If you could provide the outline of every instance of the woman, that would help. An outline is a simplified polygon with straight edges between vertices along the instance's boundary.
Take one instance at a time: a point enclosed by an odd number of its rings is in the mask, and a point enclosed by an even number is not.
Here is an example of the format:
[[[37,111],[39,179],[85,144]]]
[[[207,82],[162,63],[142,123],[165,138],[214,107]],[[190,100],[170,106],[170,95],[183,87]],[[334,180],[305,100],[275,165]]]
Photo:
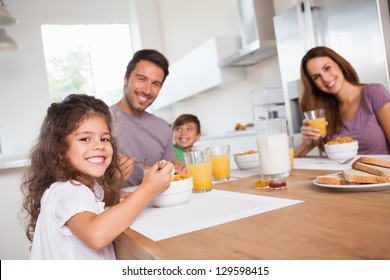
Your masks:
[[[316,146],[323,150],[323,144],[337,137],[350,137],[357,140],[359,144],[358,154],[390,154],[390,93],[382,84],[361,84],[356,72],[350,63],[330,48],[321,46],[310,49],[302,59],[301,64],[301,73],[302,93],[299,100],[301,110],[304,112],[324,107],[327,124],[327,135],[322,138],[318,130],[309,126],[310,120],[304,120],[301,128],[302,142],[295,150],[296,157],[304,156]]]

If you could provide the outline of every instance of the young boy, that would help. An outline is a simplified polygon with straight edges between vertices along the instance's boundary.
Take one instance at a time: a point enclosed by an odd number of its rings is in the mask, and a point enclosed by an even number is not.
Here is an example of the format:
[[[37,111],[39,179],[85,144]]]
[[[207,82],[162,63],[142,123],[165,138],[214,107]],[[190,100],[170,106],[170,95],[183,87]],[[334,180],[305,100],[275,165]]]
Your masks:
[[[191,151],[193,145],[196,141],[200,139],[201,133],[200,122],[196,116],[189,114],[183,114],[176,119],[173,124],[173,130],[175,142],[174,147],[175,156],[178,161],[184,162],[183,153],[186,152]]]

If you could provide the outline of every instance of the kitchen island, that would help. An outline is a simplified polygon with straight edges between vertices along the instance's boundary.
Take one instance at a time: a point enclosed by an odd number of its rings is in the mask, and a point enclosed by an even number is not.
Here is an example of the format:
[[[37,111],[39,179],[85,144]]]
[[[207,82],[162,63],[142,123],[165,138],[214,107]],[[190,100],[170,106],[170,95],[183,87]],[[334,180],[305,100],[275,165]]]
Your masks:
[[[252,187],[254,176],[234,180],[214,185],[213,189],[304,201],[301,203],[226,223],[158,241],[154,241],[131,229],[125,231],[114,241],[118,259],[164,259],[168,260],[177,259],[202,259],[206,260],[219,259],[238,259],[242,260],[253,259],[276,260],[323,260],[390,259],[390,189],[375,191],[345,191],[317,186],[313,184],[313,179],[318,175],[328,174],[335,171],[319,170],[294,169],[291,177],[287,178],[288,187],[282,190],[256,189]]]

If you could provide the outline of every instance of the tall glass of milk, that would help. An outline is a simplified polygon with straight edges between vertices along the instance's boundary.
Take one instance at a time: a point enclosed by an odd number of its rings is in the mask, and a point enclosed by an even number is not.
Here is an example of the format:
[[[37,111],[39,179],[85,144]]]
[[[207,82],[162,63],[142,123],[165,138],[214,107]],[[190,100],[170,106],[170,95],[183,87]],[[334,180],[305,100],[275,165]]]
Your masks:
[[[275,188],[273,189],[284,188],[286,185],[286,179],[291,173],[290,155],[289,146],[289,139],[287,129],[287,124],[286,119],[282,118],[274,118],[276,119],[259,120],[255,122],[255,125],[258,151],[260,163],[260,172],[262,180],[266,180],[269,184],[269,188]]]

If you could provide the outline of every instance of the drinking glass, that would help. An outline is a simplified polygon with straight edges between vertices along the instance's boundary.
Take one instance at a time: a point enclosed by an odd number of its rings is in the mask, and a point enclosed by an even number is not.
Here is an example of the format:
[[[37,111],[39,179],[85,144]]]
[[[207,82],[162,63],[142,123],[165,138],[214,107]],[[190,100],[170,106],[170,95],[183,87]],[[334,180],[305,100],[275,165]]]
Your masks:
[[[188,171],[193,178],[193,182],[194,184],[193,188],[193,192],[206,192],[212,190],[212,172],[211,151],[207,150],[190,151],[183,154],[185,163]]]
[[[225,181],[230,179],[230,146],[228,145],[218,145],[207,148],[211,153],[212,165],[212,169],[213,177],[215,181]]]
[[[319,132],[323,138],[325,136],[327,132],[326,128],[325,109],[316,109],[310,111],[304,112],[305,119],[307,119],[311,120],[310,124],[308,125],[311,127],[319,129]]]
[[[255,125],[258,151],[260,162],[260,173],[262,180],[268,181],[269,189],[283,189],[286,185],[286,179],[291,173],[289,138],[287,131],[287,123],[285,119],[281,118],[275,118],[277,119],[262,120],[256,121]]]
[[[294,136],[292,135],[287,137],[289,137],[289,147],[290,163],[292,169],[294,165]]]

